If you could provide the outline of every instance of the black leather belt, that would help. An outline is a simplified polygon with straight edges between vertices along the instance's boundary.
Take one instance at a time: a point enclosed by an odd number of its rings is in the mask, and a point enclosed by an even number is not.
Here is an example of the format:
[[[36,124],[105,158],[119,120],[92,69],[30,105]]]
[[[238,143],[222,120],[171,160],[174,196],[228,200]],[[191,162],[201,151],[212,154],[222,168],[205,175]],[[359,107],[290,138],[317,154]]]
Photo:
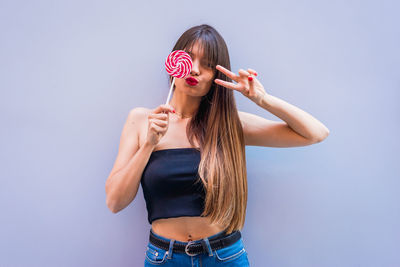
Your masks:
[[[203,239],[198,240],[186,242],[183,244],[174,242],[173,247],[173,252],[185,253],[190,256],[194,256],[203,253],[207,253],[207,248],[206,244]],[[224,231],[223,233],[208,240],[210,244],[212,250],[215,250],[223,248],[233,244],[241,238],[241,234],[238,230],[233,232],[227,236]],[[150,230],[149,240],[153,245],[165,250],[168,251],[170,243],[166,240],[160,239],[154,235],[152,231]]]

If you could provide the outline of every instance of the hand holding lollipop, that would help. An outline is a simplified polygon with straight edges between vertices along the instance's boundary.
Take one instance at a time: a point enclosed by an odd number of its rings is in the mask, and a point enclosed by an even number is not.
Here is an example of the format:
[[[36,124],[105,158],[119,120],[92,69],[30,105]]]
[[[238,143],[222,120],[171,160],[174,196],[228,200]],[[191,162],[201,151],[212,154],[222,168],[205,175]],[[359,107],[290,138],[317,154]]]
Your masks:
[[[167,99],[166,104],[168,104],[170,99],[171,94],[175,79],[175,77],[178,78],[183,78],[187,77],[190,73],[193,66],[193,63],[191,58],[189,54],[182,50],[175,50],[168,55],[165,62],[165,67],[168,74],[174,77],[172,81],[171,85]]]

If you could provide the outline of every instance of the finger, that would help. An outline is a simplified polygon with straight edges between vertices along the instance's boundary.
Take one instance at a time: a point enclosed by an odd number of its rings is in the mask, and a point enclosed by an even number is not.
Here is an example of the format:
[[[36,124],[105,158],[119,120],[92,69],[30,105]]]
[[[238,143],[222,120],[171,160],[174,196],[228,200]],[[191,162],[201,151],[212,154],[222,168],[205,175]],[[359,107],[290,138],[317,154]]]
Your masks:
[[[167,104],[163,104],[157,107],[153,110],[153,113],[171,112],[173,112],[174,108],[173,110],[173,107]]]
[[[155,124],[161,127],[165,127],[168,123],[168,122],[161,120],[155,119],[151,119],[150,122]]]
[[[238,73],[239,73],[241,77],[246,77],[246,79],[249,75],[250,77],[250,73],[242,69],[239,69]]]
[[[256,76],[259,74],[253,69],[248,68],[248,70],[247,71],[253,75]]]
[[[234,84],[230,82],[225,81],[218,79],[214,79],[215,83],[230,89],[237,90],[239,89],[239,86],[236,84]]]
[[[248,72],[243,70],[244,69],[240,69],[239,72],[240,76],[244,78],[247,78],[249,82],[252,82],[253,80],[252,74]],[[246,92],[248,92],[248,89],[246,89]]]
[[[234,73],[220,65],[217,65],[216,68],[218,70],[225,74],[226,76],[237,82],[239,77]]]
[[[161,119],[164,120],[168,119],[169,115],[169,113],[150,113],[148,117],[151,118]]]
[[[162,133],[166,130],[165,129],[155,124],[152,124],[150,128],[152,129],[157,133]]]

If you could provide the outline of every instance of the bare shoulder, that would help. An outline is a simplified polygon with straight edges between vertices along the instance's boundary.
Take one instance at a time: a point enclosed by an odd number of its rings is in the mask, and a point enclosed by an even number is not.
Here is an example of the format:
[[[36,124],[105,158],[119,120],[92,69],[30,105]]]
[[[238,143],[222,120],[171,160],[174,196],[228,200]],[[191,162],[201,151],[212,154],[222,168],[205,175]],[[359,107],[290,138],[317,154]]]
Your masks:
[[[135,121],[139,121],[147,117],[147,116],[151,110],[147,108],[143,107],[134,107],[136,108],[132,108],[129,112],[129,114],[128,116]]]
[[[129,122],[136,130],[138,140],[138,144],[140,148],[141,144],[144,128],[147,124],[147,118],[151,111],[151,109],[144,107],[136,107],[131,109],[128,116],[128,120]]]
[[[147,119],[148,115],[151,111],[152,110],[144,107],[135,107],[130,110],[128,115],[127,122],[128,123],[131,125],[129,126],[133,126],[139,131],[139,133],[142,128],[143,124]]]
[[[140,134],[142,130],[144,121],[146,120],[148,115],[149,109],[142,107],[133,107],[129,112],[125,122],[124,129],[122,135],[128,139],[132,138],[134,135],[136,138],[138,142],[140,138]]]
[[[131,114],[129,115],[138,116],[143,116],[147,115],[150,111],[151,110],[145,107],[135,107],[131,109],[129,113]]]

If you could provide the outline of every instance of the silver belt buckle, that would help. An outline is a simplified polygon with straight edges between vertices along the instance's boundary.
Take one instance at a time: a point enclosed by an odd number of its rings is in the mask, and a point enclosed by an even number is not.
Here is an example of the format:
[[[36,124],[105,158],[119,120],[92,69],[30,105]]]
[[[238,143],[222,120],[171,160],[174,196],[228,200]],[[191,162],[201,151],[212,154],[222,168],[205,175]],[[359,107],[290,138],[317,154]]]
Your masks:
[[[190,244],[197,243],[194,241],[189,241],[187,245],[185,247],[185,253],[190,256],[194,256],[199,254],[190,254],[188,251],[188,247]]]

